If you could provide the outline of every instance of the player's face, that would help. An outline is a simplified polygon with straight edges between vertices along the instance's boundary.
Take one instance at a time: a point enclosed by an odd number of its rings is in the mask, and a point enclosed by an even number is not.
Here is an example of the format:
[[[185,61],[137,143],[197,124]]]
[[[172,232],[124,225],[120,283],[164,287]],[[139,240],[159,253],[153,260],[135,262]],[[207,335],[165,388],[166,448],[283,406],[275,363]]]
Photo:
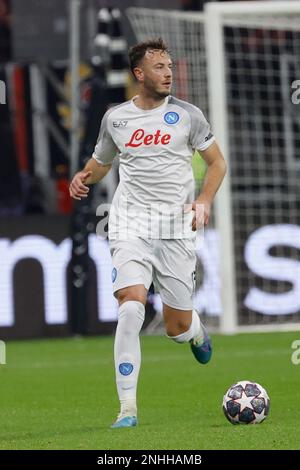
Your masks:
[[[168,96],[170,94],[172,83],[172,62],[168,53],[160,50],[148,50],[145,55],[139,69],[138,79],[148,94],[154,97],[161,98]]]

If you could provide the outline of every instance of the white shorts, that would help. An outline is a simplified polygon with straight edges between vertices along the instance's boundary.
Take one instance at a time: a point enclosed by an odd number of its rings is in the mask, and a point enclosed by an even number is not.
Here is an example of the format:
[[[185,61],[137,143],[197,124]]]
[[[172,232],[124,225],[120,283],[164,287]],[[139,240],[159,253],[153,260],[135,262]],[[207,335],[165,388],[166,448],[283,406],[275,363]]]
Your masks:
[[[113,267],[112,274],[113,289],[114,293],[120,289],[138,284],[143,284],[147,290],[153,281],[155,291],[159,293],[163,303],[171,307],[181,310],[189,310],[193,309],[193,296],[195,288],[195,267],[196,263],[195,242],[190,239],[143,239],[139,238],[130,240],[115,240],[109,241]]]

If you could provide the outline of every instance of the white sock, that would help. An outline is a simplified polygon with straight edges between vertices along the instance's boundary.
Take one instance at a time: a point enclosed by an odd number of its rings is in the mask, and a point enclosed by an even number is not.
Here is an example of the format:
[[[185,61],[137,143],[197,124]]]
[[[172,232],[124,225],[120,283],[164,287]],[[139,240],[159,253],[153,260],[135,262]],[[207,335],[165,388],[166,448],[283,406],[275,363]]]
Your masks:
[[[143,324],[145,315],[145,307],[141,302],[133,301],[125,301],[119,308],[119,318],[115,338],[114,353],[117,389],[121,407],[121,415],[129,415],[136,416],[137,412],[136,405],[136,400],[137,384],[141,361],[140,341],[139,334]]]
[[[175,336],[168,336],[168,337],[176,342],[181,343],[190,342],[192,339],[194,344],[202,344],[204,340],[204,334],[203,330],[201,326],[200,319],[198,313],[194,310],[193,309],[192,316],[192,321],[189,330],[179,335]]]
[[[194,323],[194,328],[192,340],[193,344],[198,345],[202,345],[204,341],[204,332],[200,321],[199,314],[196,312],[198,311],[193,310],[193,317],[192,323]]]
[[[120,412],[118,416],[118,418],[120,418],[126,416],[137,416],[137,411],[136,398],[132,399],[128,399],[120,400]]]

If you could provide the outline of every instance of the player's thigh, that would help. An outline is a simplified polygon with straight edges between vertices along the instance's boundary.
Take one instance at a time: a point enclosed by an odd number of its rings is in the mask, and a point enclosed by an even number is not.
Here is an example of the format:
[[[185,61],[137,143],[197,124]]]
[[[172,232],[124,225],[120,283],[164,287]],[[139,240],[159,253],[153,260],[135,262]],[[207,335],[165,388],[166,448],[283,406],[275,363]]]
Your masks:
[[[194,245],[192,240],[160,240],[158,244],[158,248],[155,254],[155,266],[153,276],[155,290],[159,292],[163,303],[170,308],[181,311],[191,311],[193,308],[193,298],[195,286],[195,275],[196,255]]]
[[[176,336],[188,330],[189,330],[192,320],[192,309],[188,310],[182,310],[176,309],[164,303],[163,304],[163,316],[167,335],[172,336]]]
[[[110,244],[110,248],[112,257],[112,263],[113,267],[112,272],[113,291],[119,302],[123,303],[126,300],[136,300],[145,303],[147,293],[152,281],[152,265],[149,258],[149,245],[143,240],[140,239],[136,240],[117,240]]]

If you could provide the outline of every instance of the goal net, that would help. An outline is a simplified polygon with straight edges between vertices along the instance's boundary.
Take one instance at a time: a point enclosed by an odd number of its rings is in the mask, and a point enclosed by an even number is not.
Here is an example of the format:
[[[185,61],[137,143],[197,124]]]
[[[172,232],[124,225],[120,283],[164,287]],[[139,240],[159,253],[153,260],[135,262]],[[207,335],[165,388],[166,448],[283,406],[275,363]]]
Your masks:
[[[128,9],[127,15],[139,40],[161,35],[170,45],[175,63],[175,95],[200,107],[209,118],[214,132],[229,163],[230,173],[216,200],[213,225],[207,230],[203,252],[199,254],[198,285],[195,304],[213,325],[220,325],[223,332],[233,332],[243,328],[255,330],[300,328],[300,200],[299,196],[300,146],[300,3],[291,1],[280,2],[244,2],[208,3],[204,13],[169,12],[149,9]]]

